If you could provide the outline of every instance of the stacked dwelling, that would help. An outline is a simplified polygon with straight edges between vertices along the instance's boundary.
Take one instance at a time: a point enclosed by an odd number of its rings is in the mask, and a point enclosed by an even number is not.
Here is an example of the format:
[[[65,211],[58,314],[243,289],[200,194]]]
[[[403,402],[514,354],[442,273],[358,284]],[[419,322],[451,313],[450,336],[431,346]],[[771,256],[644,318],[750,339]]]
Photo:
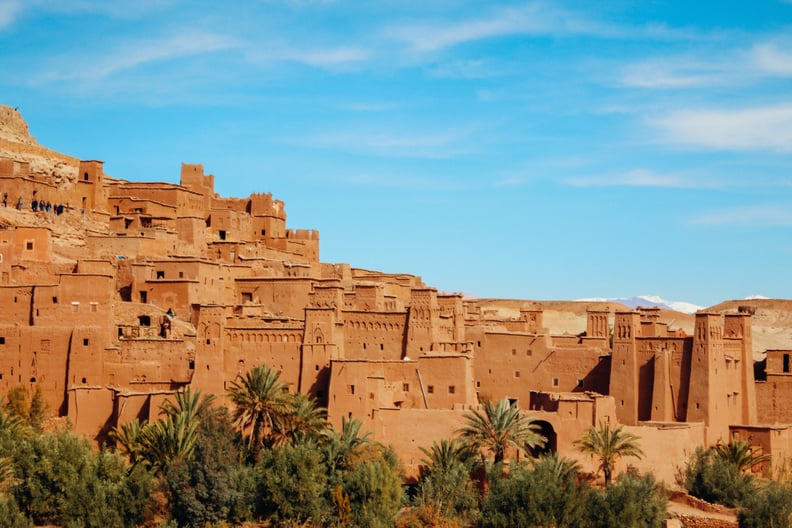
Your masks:
[[[506,317],[458,294],[442,294],[412,274],[389,274],[320,262],[318,231],[287,229],[284,203],[265,193],[244,198],[223,198],[214,193],[214,178],[199,165],[183,164],[179,184],[126,182],[104,175],[102,161],[75,161],[76,179],[56,182],[32,171],[26,162],[0,159],[0,193],[8,193],[0,243],[0,394],[18,385],[41,386],[51,409],[71,419],[77,431],[101,441],[111,428],[132,419],[154,420],[164,399],[185,385],[223,397],[227,384],[262,362],[277,370],[293,389],[311,395],[326,408],[335,427],[345,418],[360,418],[377,439],[394,445],[410,475],[417,474],[421,448],[456,434],[468,412],[486,400],[510,399],[536,416],[548,441],[546,448],[574,456],[573,443],[587,428],[602,421],[623,424],[640,436],[649,457],[641,463],[668,478],[690,449],[739,436],[776,455],[790,452],[788,426],[763,422],[792,422],[780,403],[790,390],[789,351],[769,352],[766,380],[755,386],[750,313],[697,313],[694,336],[670,330],[653,309],[611,312],[594,306],[586,313],[586,329],[577,335],[552,335],[544,325],[542,307],[528,301]],[[32,199],[66,205],[61,215],[31,210]]]

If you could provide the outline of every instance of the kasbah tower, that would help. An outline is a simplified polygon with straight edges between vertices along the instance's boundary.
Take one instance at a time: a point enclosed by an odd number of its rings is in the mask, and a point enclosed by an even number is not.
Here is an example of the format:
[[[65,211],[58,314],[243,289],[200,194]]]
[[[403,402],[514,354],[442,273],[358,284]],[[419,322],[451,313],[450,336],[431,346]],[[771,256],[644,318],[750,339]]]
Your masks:
[[[698,312],[692,336],[661,321],[657,308],[635,310],[590,302],[579,334],[554,334],[545,325],[542,305],[512,301],[513,311],[492,310],[486,301],[440,292],[409,273],[390,274],[320,261],[319,231],[287,228],[285,203],[264,192],[243,198],[224,198],[214,192],[214,177],[197,164],[182,164],[179,184],[127,182],[104,174],[102,161],[76,159],[39,146],[16,111],[0,105],[0,195],[5,195],[0,219],[0,395],[17,386],[42,389],[51,411],[72,421],[75,431],[101,443],[111,429],[132,419],[156,420],[161,403],[186,386],[223,398],[227,385],[260,363],[279,371],[292,390],[308,394],[327,407],[330,423],[339,428],[343,418],[358,418],[375,439],[395,446],[409,478],[418,475],[421,448],[454,435],[463,423],[463,415],[487,400],[510,399],[538,420],[550,450],[592,465],[572,445],[590,426],[606,421],[639,435],[647,458],[628,462],[672,482],[675,468],[697,447],[740,438],[778,460],[792,453],[792,407],[781,404],[792,395],[791,350],[769,350],[761,381],[754,379],[751,306],[730,313]]]

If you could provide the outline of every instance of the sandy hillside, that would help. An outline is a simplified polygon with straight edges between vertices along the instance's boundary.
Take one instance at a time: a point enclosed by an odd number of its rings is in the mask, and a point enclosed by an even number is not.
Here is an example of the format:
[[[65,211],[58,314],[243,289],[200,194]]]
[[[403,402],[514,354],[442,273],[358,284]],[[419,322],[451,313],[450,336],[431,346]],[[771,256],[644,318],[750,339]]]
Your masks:
[[[504,299],[477,299],[468,301],[479,306],[485,317],[509,319],[518,319],[521,307],[541,306],[544,310],[544,325],[554,334],[578,334],[586,330],[586,310],[591,309],[607,309],[612,313],[617,310],[630,310],[623,304],[612,302],[564,301],[535,301]],[[761,360],[766,349],[792,349],[792,300],[758,299],[760,300],[738,300],[726,301],[705,310],[723,313],[736,313],[739,306],[750,306],[756,309],[752,322],[753,332],[753,351],[755,360]],[[693,334],[695,315],[668,310],[660,310],[660,320],[668,324],[670,329],[681,329],[688,334]]]
[[[768,299],[753,299],[751,300],[734,300],[726,301],[711,307],[707,310],[721,313],[736,312],[739,306],[750,306],[756,309],[752,319],[754,359],[758,360],[762,359],[765,351],[769,349],[792,349],[792,300]]]
[[[27,124],[19,112],[15,109],[4,105],[0,105],[0,157],[12,158],[18,161],[29,162],[32,173],[52,176],[57,186],[63,186],[77,178],[79,163],[78,159],[51,150],[38,144],[35,138],[31,136]]]

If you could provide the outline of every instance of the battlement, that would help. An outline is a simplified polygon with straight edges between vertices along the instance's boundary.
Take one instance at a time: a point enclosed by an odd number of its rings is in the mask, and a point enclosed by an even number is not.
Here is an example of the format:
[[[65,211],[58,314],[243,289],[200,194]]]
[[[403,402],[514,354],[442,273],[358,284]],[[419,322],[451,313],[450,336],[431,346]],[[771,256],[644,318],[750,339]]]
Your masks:
[[[319,240],[319,230],[295,229],[287,229],[285,234],[285,238],[300,240]]]
[[[285,211],[285,205],[283,201],[272,198],[272,193],[255,193],[250,195],[248,205],[248,210],[250,215],[255,217],[260,216],[267,216],[276,217],[285,220],[286,216]]]

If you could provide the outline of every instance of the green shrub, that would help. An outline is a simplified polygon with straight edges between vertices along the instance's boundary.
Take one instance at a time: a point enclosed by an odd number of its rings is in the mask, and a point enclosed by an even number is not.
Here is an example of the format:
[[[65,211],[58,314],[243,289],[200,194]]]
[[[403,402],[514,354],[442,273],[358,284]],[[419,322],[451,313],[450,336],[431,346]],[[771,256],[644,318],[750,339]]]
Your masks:
[[[730,460],[719,455],[715,449],[704,449],[699,446],[689,461],[685,471],[684,480],[685,487],[690,494],[705,501],[721,504],[731,507],[739,506],[743,500],[754,492],[753,478],[745,473]]]
[[[402,485],[403,478],[397,455],[391,448],[384,448],[378,445],[373,445],[365,449],[362,455],[351,465],[351,469],[343,473],[341,487],[349,502],[350,516],[348,526],[355,526],[363,528],[375,528],[392,526],[396,515],[403,502],[404,493]]]
[[[94,454],[86,440],[67,432],[41,434],[22,441],[14,454],[15,472],[19,482],[13,489],[14,496],[21,509],[37,524],[56,524],[68,528],[114,527],[133,528],[142,522],[149,503],[153,484],[151,475],[143,468],[129,468],[119,455],[105,451]]]
[[[0,525],[4,528],[28,528],[32,527],[32,522],[23,515],[12,496],[0,495]]]
[[[656,482],[652,473],[642,477],[631,473],[625,473],[618,477],[616,483],[603,490],[597,490],[591,494],[588,509],[588,525],[592,528],[662,528],[667,516],[667,496],[663,487]]]
[[[271,520],[277,524],[284,524],[288,522],[304,522],[310,519],[317,524],[321,522],[329,515],[330,507],[326,494],[328,488],[326,467],[322,453],[316,445],[309,443],[293,445],[288,444],[260,452],[260,459],[256,469],[257,491],[257,512],[259,516]]]
[[[211,412],[206,412],[198,425],[194,448],[191,456],[177,458],[167,468],[165,475],[170,497],[171,514],[180,526],[199,527],[216,524],[225,521],[237,521],[249,519],[251,513],[250,504],[242,505],[242,496],[238,484],[240,452],[231,433],[233,429],[228,413],[224,410],[215,409]]]
[[[536,527],[576,528],[586,526],[586,511],[590,489],[584,485],[578,485],[574,468],[564,461],[560,461],[556,458],[551,458],[546,461],[541,461],[532,468],[526,465],[515,465],[511,467],[508,475],[494,480],[489,492],[484,499],[481,510],[481,526],[485,528]],[[565,464],[566,468],[558,467]]]
[[[792,487],[791,483],[781,484],[771,481],[758,488],[754,493],[745,497],[738,515],[739,528],[792,528]]]

